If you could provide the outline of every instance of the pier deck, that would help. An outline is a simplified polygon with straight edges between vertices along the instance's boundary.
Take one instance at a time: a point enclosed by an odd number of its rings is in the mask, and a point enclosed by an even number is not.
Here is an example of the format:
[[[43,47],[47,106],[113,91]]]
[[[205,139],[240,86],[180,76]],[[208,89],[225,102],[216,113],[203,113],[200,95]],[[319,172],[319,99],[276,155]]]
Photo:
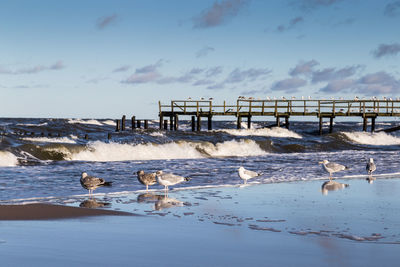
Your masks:
[[[283,117],[286,121],[285,126],[289,127],[289,117],[296,116],[313,116],[319,118],[320,123],[319,130],[322,135],[322,124],[323,118],[330,118],[330,126],[329,131],[332,132],[333,119],[336,117],[359,117],[363,119],[363,130],[366,131],[369,117],[371,120],[371,131],[375,130],[375,119],[380,116],[383,117],[400,117],[400,100],[295,100],[268,100],[238,99],[235,104],[227,104],[225,100],[222,104],[214,104],[212,100],[173,100],[168,104],[162,104],[159,100],[159,108],[160,128],[167,128],[168,121],[164,121],[164,118],[170,118],[170,129],[178,130],[178,116],[192,116],[192,130],[194,130],[195,119],[197,118],[197,130],[200,130],[201,120],[202,116],[208,118],[208,129],[212,130],[212,118],[216,116],[235,116],[237,119],[237,125],[240,129],[242,117],[247,118],[248,125],[250,128],[251,121],[251,117],[256,116],[276,117],[276,126],[280,126],[280,118]]]

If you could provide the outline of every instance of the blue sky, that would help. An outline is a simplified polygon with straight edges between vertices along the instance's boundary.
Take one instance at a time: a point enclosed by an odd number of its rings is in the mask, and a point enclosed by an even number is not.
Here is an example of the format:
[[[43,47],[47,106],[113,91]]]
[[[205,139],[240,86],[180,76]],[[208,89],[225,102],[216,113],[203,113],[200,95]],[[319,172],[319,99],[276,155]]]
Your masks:
[[[118,118],[123,114],[140,118],[157,118],[159,100],[165,104],[174,99],[213,97],[215,103],[234,102],[240,95],[260,98],[273,97],[310,96],[316,98],[347,97],[398,97],[400,90],[400,0],[358,0],[198,0],[88,1],[31,1],[14,0],[0,2],[0,90],[1,94],[0,117],[51,117]]]

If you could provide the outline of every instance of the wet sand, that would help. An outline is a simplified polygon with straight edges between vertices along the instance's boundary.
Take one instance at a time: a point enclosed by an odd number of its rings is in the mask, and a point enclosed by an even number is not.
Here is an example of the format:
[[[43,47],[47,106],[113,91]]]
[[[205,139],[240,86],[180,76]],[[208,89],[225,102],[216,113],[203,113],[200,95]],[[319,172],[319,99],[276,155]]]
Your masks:
[[[111,210],[98,209],[82,208],[67,206],[47,204],[27,204],[23,205],[0,205],[0,220],[47,220],[64,219],[84,217],[93,216],[103,216],[107,215],[122,216],[129,216],[134,214],[126,212]]]
[[[183,190],[171,190],[167,198],[161,191],[110,195],[97,194],[90,203],[83,197],[56,200],[56,204],[64,204],[70,207],[56,207],[57,211],[77,210],[79,206],[93,207],[94,214],[114,211],[118,215],[122,212],[134,213],[142,216],[88,216],[57,220],[46,217],[40,220],[0,221],[0,255],[3,264],[13,266],[63,266],[67,265],[82,266],[152,266],[156,265],[171,266],[396,266],[400,259],[400,234],[399,230],[400,210],[398,198],[400,191],[400,179],[376,179],[372,185],[364,180],[336,180],[350,185],[338,190],[325,192],[322,187],[323,181],[270,184]]]

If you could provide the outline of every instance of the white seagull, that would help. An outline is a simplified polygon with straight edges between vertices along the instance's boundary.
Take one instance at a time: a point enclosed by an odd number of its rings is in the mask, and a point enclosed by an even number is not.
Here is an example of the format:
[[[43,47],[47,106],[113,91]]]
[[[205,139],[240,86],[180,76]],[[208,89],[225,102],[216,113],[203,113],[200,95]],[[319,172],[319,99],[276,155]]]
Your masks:
[[[94,190],[99,187],[104,186],[111,186],[112,182],[106,182],[103,178],[93,177],[95,176],[90,176],[85,172],[83,172],[81,176],[80,182],[83,188],[87,189],[89,191],[89,195],[91,196]]]
[[[346,166],[336,163],[330,162],[328,160],[324,160],[321,162],[319,162],[319,164],[323,164],[323,169],[324,167],[325,171],[329,172],[330,176],[330,181],[332,178],[332,174],[336,172],[342,171],[348,169]]]
[[[376,170],[376,166],[374,162],[373,158],[370,158],[369,161],[366,166],[366,170],[368,173],[368,175],[372,175],[372,173]]]
[[[241,179],[244,180],[244,184],[246,184],[248,179],[249,179],[262,175],[262,173],[258,173],[250,170],[248,170],[241,166],[241,167],[238,168],[238,174]]]
[[[177,175],[170,173],[165,173],[162,171],[157,171],[156,174],[157,179],[158,183],[164,186],[165,187],[165,191],[168,191],[168,186],[174,185],[185,181],[189,181],[190,179],[189,177],[185,177]]]

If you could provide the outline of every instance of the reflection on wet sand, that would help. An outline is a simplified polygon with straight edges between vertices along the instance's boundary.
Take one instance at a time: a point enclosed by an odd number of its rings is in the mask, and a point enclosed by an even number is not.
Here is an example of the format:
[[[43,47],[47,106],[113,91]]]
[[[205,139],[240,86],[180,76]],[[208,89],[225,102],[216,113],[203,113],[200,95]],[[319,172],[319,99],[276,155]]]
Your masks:
[[[377,179],[372,176],[368,176],[370,177],[366,178],[366,181],[370,184],[371,184]]]
[[[349,184],[340,183],[335,181],[328,181],[323,183],[321,188],[322,194],[327,195],[328,193],[328,191],[334,191],[344,189],[344,188],[349,186]]]
[[[96,199],[89,199],[80,203],[79,207],[86,208],[100,208],[105,207],[111,205],[111,203],[97,201]]]
[[[143,193],[145,194],[140,194],[137,198],[138,203],[154,203],[154,209],[156,210],[160,210],[175,207],[181,207],[185,205],[185,203],[181,201],[174,198],[171,198],[166,195],[158,195],[150,193]]]

